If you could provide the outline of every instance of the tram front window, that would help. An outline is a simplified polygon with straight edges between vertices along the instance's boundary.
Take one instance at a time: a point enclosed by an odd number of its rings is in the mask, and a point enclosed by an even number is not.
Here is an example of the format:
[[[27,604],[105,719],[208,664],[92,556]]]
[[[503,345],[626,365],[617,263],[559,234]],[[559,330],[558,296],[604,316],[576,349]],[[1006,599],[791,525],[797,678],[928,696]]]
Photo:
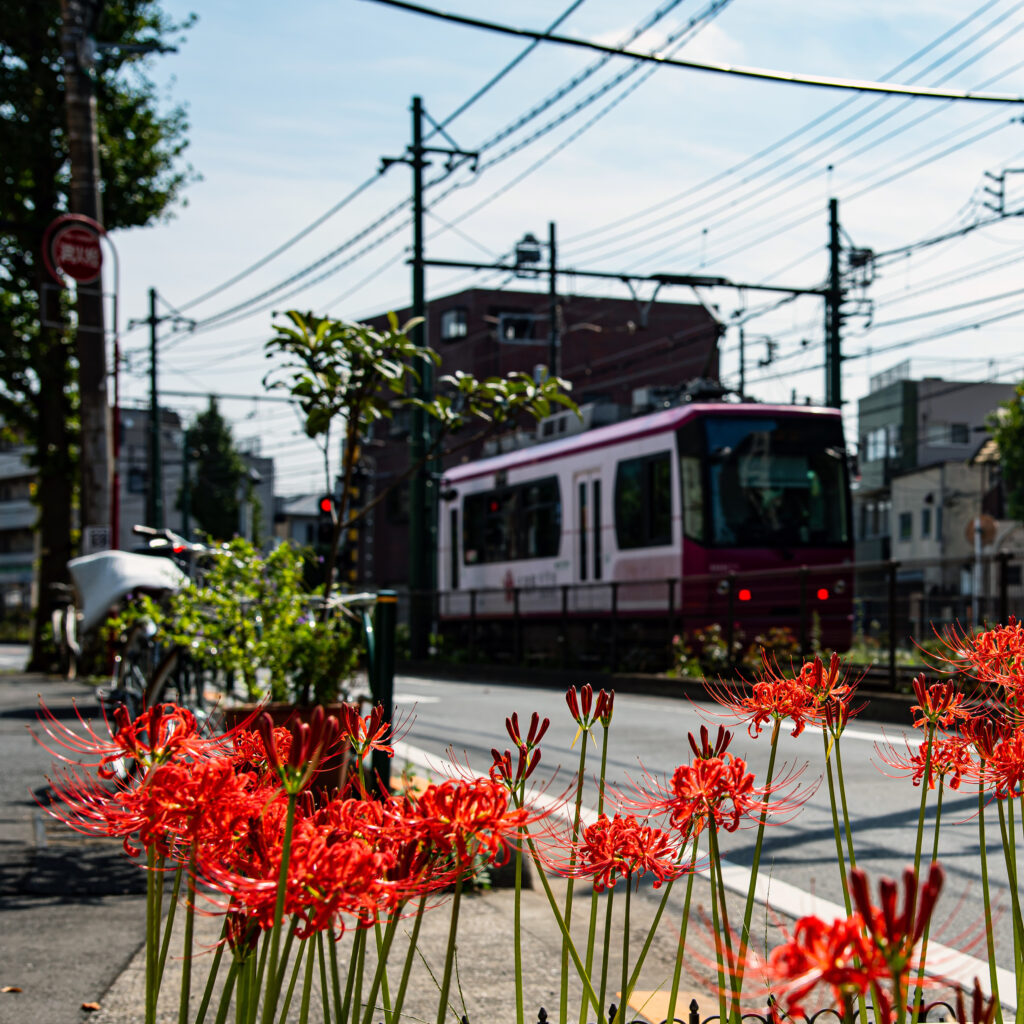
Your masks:
[[[841,430],[837,423],[797,418],[725,417],[706,420],[707,510],[710,523],[708,542],[719,547],[823,547],[848,544],[847,481]]]

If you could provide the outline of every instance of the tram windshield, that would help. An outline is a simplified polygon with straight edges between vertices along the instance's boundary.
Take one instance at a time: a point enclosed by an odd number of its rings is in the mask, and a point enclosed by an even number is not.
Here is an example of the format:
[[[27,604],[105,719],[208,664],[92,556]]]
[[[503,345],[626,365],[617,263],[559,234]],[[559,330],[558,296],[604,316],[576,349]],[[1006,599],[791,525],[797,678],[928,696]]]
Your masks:
[[[693,539],[714,547],[765,547],[788,548],[842,546],[851,543],[848,515],[848,482],[841,428],[838,422],[807,417],[722,417],[709,417],[679,430],[680,472],[684,533]]]

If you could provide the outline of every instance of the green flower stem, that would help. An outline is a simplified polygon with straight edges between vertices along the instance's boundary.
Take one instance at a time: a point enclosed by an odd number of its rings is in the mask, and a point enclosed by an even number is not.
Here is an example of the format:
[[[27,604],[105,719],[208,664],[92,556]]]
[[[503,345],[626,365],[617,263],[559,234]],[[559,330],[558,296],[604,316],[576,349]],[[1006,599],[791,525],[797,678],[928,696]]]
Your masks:
[[[621,979],[620,997],[617,1015],[611,1024],[619,1024],[625,1019],[628,1000],[630,993],[629,989],[628,960],[630,944],[630,912],[632,889],[632,873],[626,875],[625,894],[624,919],[622,928]]]
[[[289,792],[276,899],[273,924],[270,939],[270,952],[269,975],[263,1013],[263,1024],[271,1024],[275,1017],[280,989],[280,982],[278,974],[281,926],[285,903],[290,852],[297,800],[296,794]]]
[[[159,896],[157,886],[156,863],[156,850],[150,847],[147,851],[146,954],[146,987],[145,1016],[146,1024],[155,1024],[156,1016],[156,1001],[158,992],[157,977],[159,935]]]
[[[352,1000],[356,976],[361,972],[363,950],[365,946],[365,931],[358,927],[354,934],[351,951],[344,999],[339,1019],[340,1023],[350,1021],[350,1008],[354,1014],[358,1012],[358,1004],[353,1008]]]
[[[340,980],[340,974],[338,966],[338,947],[341,937],[335,938],[332,933],[330,944],[331,955],[329,959],[331,979],[331,989],[333,997],[334,1014],[337,1020],[341,1020],[342,998]],[[327,998],[325,994],[325,1003]]]
[[[287,989],[283,1000],[278,1024],[285,1024],[293,997],[302,963],[302,954],[300,949],[291,971]],[[287,966],[288,960],[287,954],[283,959],[283,966]]]
[[[180,890],[180,886],[183,869],[180,864],[175,873],[174,880],[166,923],[160,923],[163,933],[160,944],[160,950],[155,981],[155,986],[158,994],[162,986],[162,982],[172,934]],[[161,869],[160,874],[161,882],[159,887],[160,913],[162,918],[162,903],[163,873]],[[161,858],[161,867],[164,862]]]
[[[1016,862],[1012,830],[1008,833],[1004,801],[1000,800],[998,804],[1001,835],[1011,899],[1011,906],[1013,917],[1014,954],[1016,967],[1019,975],[1020,967],[1021,950],[1024,945],[1024,928],[1022,928],[1021,910],[1017,885]]]
[[[721,856],[717,844],[717,830],[715,830],[714,846],[715,850],[712,860],[712,866],[717,875],[719,898],[721,902],[721,916],[722,934],[725,942],[727,974],[730,980],[731,997],[730,1004],[730,1021],[734,1024],[740,1024],[740,1011],[739,1004],[742,982],[737,963],[740,957],[733,952],[731,931],[729,923],[725,889],[721,866]]]
[[[317,951],[319,968],[322,1010],[324,1024],[330,1024],[330,1011],[329,996],[330,990],[328,982],[325,953],[325,940],[323,931],[318,931],[316,935]]]
[[[203,997],[197,1012],[194,1024],[204,1024],[205,1018],[212,999],[215,983],[223,956],[226,943],[227,927],[227,917],[224,923],[208,975]]]
[[[926,803],[928,791],[927,781],[930,776],[932,751],[936,727],[934,722],[929,722],[927,728],[925,760],[923,778],[925,782],[922,787],[915,851],[914,868],[915,879],[920,878],[920,866],[922,850],[925,818]]]
[[[353,1020],[357,1019],[363,1004],[362,998],[364,974],[366,966],[367,929],[364,922],[359,928],[363,938],[359,951],[359,957],[356,967],[355,981],[351,1011]]]
[[[377,951],[377,965],[367,1000],[366,1010],[363,1016],[363,1024],[371,1024],[376,1007],[376,997],[383,984],[384,1000],[384,1012],[386,1019],[392,1016],[386,984],[386,974],[387,960],[394,937],[397,931],[398,921],[397,916],[393,916],[388,922],[386,929],[382,937],[378,936]]]
[[[588,933],[586,960],[586,972],[590,977],[593,967],[593,963],[596,940],[599,894],[596,888],[592,888]],[[601,765],[599,777],[597,813],[602,814],[604,810],[606,783],[606,775],[609,740],[609,725],[603,725]],[[587,1006],[586,1001],[581,1001],[579,1024],[586,1024]]]
[[[409,944],[397,994],[392,1009],[392,1018],[396,1021],[400,1020],[402,1010],[417,946],[418,936],[426,907],[427,896],[423,895],[420,900],[413,921],[413,928],[409,938]],[[396,917],[400,916],[402,907],[395,911]]]
[[[605,919],[599,1002],[601,1007],[606,1005],[610,951],[610,938],[612,934],[612,919],[614,888],[606,891],[606,910]],[[602,1011],[598,1010],[597,1016],[599,1024],[602,1020]],[[582,1003],[584,1010],[589,1006],[585,999]]]
[[[981,874],[990,985],[995,1004],[996,1024],[1003,1024],[1003,1015],[999,995],[997,966],[995,954],[991,902],[989,889],[985,819],[985,759],[979,759],[980,767],[980,776],[978,790],[978,812],[979,844],[981,864]]]
[[[698,855],[697,837],[693,837],[693,851],[689,868],[686,893],[683,906],[680,930],[680,936],[678,942],[667,1016],[667,1024],[673,1024],[674,1020],[681,978],[681,972],[688,925],[696,862]]]
[[[377,967],[374,978],[374,988],[368,999],[368,1006],[374,1006],[378,989],[382,993],[383,1011],[386,1022],[390,1022],[391,1015],[390,1006],[390,996],[387,971],[387,959],[398,921],[393,919],[388,925],[388,934],[382,933],[380,922],[376,920],[374,924],[374,929],[377,954]],[[368,1019],[367,1024],[372,1024]]]
[[[188,868],[188,878],[186,896],[186,911],[183,947],[182,980],[179,1007],[179,1024],[188,1024],[189,1016],[189,1004],[191,992],[191,975],[193,952],[193,939],[196,891],[195,884],[197,845],[193,842],[190,849]]]
[[[769,804],[770,794],[766,793],[763,802],[756,837],[749,885],[744,910],[742,931],[740,936],[741,948],[745,948],[749,943],[749,933],[753,910],[754,898]],[[774,719],[770,745],[770,755],[765,784],[766,789],[770,788],[773,778],[781,726],[781,719]],[[737,965],[737,974],[734,980],[737,991],[742,985],[744,966],[742,962]]]
[[[226,1024],[231,1001],[231,997],[239,971],[239,961],[233,958],[227,974],[219,1002],[215,1024]],[[202,1024],[202,1017],[198,1017],[196,1024]]]
[[[452,905],[446,956],[438,1007],[437,1024],[442,1024],[446,1015],[451,984],[452,971],[456,953],[457,929],[464,875],[460,874],[456,881]]]
[[[572,826],[570,851],[569,870],[563,916],[566,927],[566,935],[571,935],[571,929],[574,887],[574,879],[572,875],[576,859],[576,846],[580,830],[580,822],[583,792],[583,786],[589,730],[580,728],[581,746],[576,786],[576,795]],[[568,970],[569,952],[568,948],[571,938],[567,938],[563,942],[561,957],[559,1016],[559,1024],[567,1024],[568,1008]]]
[[[844,902],[846,913],[848,917],[853,913],[846,868],[846,860],[843,847],[842,835],[839,818],[839,810],[836,794],[836,786],[830,753],[830,736],[827,727],[823,727],[822,733],[825,750],[826,774],[828,786],[834,840]]]
[[[563,945],[568,948],[569,954],[579,975],[587,999],[594,1007],[600,1022],[602,1013],[601,1004],[595,992],[574,944],[566,922],[561,913],[558,904],[546,875],[543,870],[538,870],[538,874],[558,926],[563,938]],[[527,842],[535,863],[539,864],[540,860],[533,840],[527,835]]]
[[[306,951],[306,965],[304,975],[302,995],[300,1010],[299,1024],[308,1024],[310,1004],[311,1004],[312,982],[314,973],[316,942],[306,939],[303,946],[309,947]],[[296,958],[298,963],[302,958],[301,954]]]
[[[711,852],[711,868],[709,876],[711,886],[710,899],[712,910],[712,923],[715,937],[718,989],[719,1008],[721,1024],[725,1024],[727,1017],[725,978],[721,943],[722,930],[720,918],[716,871],[714,869],[714,860],[717,853],[717,842],[714,837],[715,827],[713,820],[709,825],[708,833]]]
[[[524,827],[520,826],[517,831],[519,837],[515,854],[514,921],[514,972],[516,1003],[516,1024],[525,1024],[525,1001],[523,979],[522,935],[521,923],[522,911],[521,903],[523,870],[523,855],[522,850]],[[522,796],[516,806],[522,807]]]
[[[249,963],[245,978],[250,997],[247,1004],[251,1009],[251,1013],[244,1018],[250,1024],[254,1024],[258,1014],[259,994],[263,988],[263,982],[270,945],[268,936],[264,934],[260,944],[260,950],[258,962],[254,959]]]
[[[917,978],[913,1002],[913,1006],[919,1010],[923,1003],[923,991],[926,960],[931,921],[929,918],[922,935],[920,949],[920,963],[918,967]],[[937,863],[938,858],[938,852],[942,805],[944,792],[943,778],[940,776],[937,796],[936,811],[936,818],[934,832],[931,864]],[[927,778],[922,780],[922,785],[927,785]]]

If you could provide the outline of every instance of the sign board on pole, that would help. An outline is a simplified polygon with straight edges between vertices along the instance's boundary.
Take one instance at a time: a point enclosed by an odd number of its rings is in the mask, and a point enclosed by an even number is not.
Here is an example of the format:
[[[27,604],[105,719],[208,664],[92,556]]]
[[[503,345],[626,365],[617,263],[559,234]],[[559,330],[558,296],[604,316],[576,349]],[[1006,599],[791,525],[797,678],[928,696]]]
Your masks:
[[[78,214],[67,214],[57,218],[48,226],[43,239],[43,258],[48,271],[63,286],[69,278],[81,284],[91,284],[100,277],[102,266],[102,251],[100,239],[105,233],[103,227],[94,219]]]
[[[82,529],[82,554],[86,555],[111,549],[110,527],[106,524],[88,525]]]

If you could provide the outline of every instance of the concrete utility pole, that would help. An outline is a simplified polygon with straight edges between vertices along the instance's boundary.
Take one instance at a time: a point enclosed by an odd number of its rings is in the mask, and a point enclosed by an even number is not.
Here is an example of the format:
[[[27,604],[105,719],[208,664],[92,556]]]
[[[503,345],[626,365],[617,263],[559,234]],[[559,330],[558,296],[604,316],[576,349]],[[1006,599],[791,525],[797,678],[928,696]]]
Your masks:
[[[841,409],[841,331],[842,319],[841,308],[844,295],[841,279],[840,256],[842,251],[838,215],[838,199],[832,198],[829,203],[829,277],[825,295],[826,405]]]
[[[95,283],[77,285],[76,291],[78,378],[80,399],[81,463],[81,526],[110,528],[110,499],[113,463],[111,417],[107,394],[107,372],[102,281],[100,277]],[[102,225],[99,154],[96,120],[96,102],[87,47],[90,34],[99,15],[98,0],[61,0],[62,30],[61,38],[64,74],[70,165],[70,212],[86,215]]]
[[[558,376],[561,371],[560,335],[558,317],[556,234],[555,223],[551,221],[548,226],[549,286],[549,373],[554,376]]]
[[[411,465],[417,468],[410,481],[409,514],[410,647],[413,658],[424,658],[427,653],[431,612],[431,596],[436,580],[437,485],[428,456],[433,446],[433,421],[422,409],[413,408],[409,444]],[[444,154],[451,161],[458,156],[475,160],[478,154],[451,147],[429,147],[423,143],[423,121],[425,117],[421,97],[412,98],[412,141],[404,157],[383,159],[384,168],[396,162],[409,164],[413,172],[412,210],[413,214],[412,285],[412,317],[425,317],[425,288],[423,170],[430,163],[424,158],[431,153]],[[416,361],[415,370],[419,377],[416,396],[427,403],[433,399],[433,365],[429,360],[421,358]],[[427,344],[425,321],[412,328],[411,340],[418,346]]]

